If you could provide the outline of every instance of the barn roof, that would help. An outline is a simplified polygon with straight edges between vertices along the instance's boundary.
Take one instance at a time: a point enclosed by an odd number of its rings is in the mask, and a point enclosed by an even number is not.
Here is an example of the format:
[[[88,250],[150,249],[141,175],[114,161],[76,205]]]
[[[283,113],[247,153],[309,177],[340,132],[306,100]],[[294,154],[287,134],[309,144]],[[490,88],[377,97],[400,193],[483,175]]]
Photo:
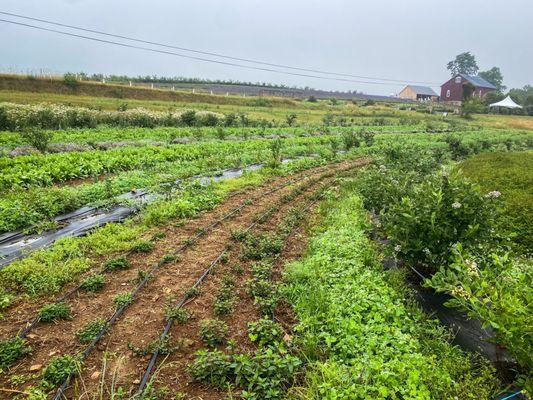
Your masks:
[[[479,76],[474,76],[463,74],[458,74],[461,76],[472,84],[476,87],[486,88],[493,89],[497,89],[495,86],[483,78]]]
[[[424,86],[410,85],[408,86],[417,94],[431,96],[438,96],[438,95],[432,88]]]

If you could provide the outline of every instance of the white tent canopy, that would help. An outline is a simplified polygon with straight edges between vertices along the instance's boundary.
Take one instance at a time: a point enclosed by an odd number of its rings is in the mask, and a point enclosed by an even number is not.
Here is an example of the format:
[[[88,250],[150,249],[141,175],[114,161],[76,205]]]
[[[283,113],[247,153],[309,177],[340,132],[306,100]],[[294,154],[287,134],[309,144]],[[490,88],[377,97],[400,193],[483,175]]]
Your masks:
[[[511,96],[507,96],[506,98],[500,101],[489,105],[489,107],[503,107],[512,109],[517,108],[521,108],[523,107],[519,105],[514,102],[510,97]]]

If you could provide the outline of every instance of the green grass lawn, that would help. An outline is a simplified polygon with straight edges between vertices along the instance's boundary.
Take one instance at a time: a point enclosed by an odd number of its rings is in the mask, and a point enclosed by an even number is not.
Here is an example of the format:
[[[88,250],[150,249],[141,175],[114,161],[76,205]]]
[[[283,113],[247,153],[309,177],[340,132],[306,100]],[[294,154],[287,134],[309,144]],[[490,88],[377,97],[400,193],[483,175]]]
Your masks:
[[[520,252],[531,252],[533,245],[533,228],[531,224],[533,220],[533,150],[524,152],[488,153],[480,154],[465,161],[461,164],[461,168],[466,175],[481,185],[487,192],[496,190],[501,192],[505,205],[505,227],[515,235],[514,240]]]

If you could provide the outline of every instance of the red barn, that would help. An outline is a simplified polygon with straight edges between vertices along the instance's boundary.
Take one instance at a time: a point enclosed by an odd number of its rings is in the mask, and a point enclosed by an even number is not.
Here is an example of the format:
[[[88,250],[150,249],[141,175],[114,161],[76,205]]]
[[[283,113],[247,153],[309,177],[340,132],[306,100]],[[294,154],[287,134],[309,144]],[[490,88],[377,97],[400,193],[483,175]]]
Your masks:
[[[494,85],[490,83],[481,77],[462,74],[457,74],[441,86],[441,95],[440,97],[441,101],[461,102],[463,98],[463,94],[465,90],[472,90],[472,96],[483,97],[488,93],[497,89]]]

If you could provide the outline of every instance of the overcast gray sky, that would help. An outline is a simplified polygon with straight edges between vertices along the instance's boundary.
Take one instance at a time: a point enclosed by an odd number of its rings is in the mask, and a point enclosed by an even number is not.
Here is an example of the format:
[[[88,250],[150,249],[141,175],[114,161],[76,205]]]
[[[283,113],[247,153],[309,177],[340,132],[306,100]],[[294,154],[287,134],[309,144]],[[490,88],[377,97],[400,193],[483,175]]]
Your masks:
[[[533,84],[533,0],[363,0],[179,0],[1,0],[0,10],[185,47],[282,64],[360,75],[414,81],[444,82],[449,76],[445,66],[458,53],[469,50],[475,55],[481,70],[500,66],[507,87],[521,87],[526,84]],[[401,90],[399,86],[330,81],[229,67],[87,41],[0,22],[0,68],[16,67],[22,70],[44,68],[60,72],[74,71],[99,72],[110,74],[182,76],[271,82],[336,90],[355,90],[377,94],[389,94]],[[2,19],[30,22],[0,15]]]

